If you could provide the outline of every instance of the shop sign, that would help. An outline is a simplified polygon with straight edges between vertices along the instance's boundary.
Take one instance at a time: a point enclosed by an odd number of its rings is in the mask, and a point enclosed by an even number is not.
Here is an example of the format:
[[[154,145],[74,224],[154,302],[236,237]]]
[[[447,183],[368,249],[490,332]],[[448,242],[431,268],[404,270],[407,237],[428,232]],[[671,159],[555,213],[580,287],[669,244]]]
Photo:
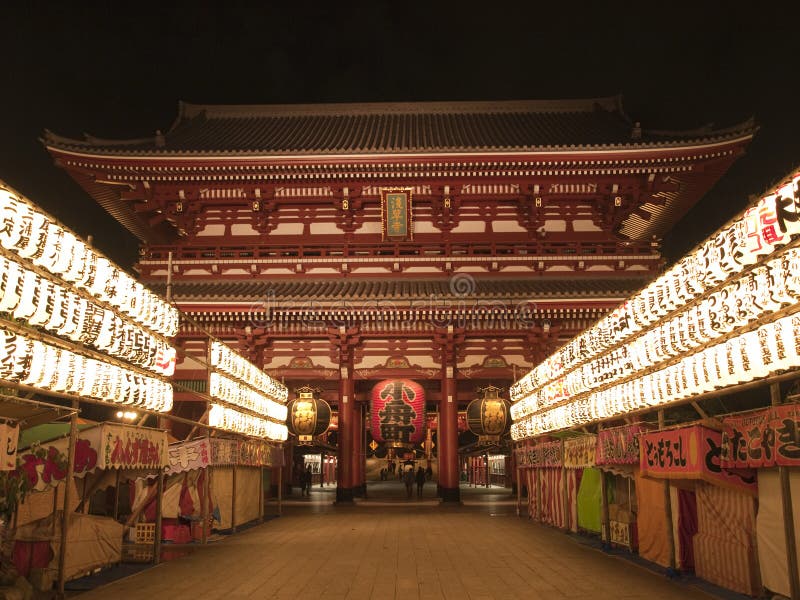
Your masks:
[[[8,424],[0,424],[0,471],[5,471],[14,470],[16,465],[18,437],[19,433],[19,427]]]
[[[788,404],[771,407],[748,415],[725,417],[723,421],[721,464],[726,467],[746,468],[761,468],[777,466],[800,466],[800,404]]]
[[[218,438],[211,438],[211,466],[227,466],[231,465],[248,466],[259,466],[272,467],[283,466],[283,454],[282,449],[258,440],[237,440]]]
[[[638,423],[610,429],[604,429],[599,432],[597,437],[596,460],[597,465],[612,464],[635,464],[639,462],[639,435],[651,429],[648,425]]]
[[[117,425],[101,425],[102,459],[99,466],[104,469],[114,468],[125,469],[140,469],[161,468],[169,466],[166,432],[155,430]]]
[[[569,438],[564,440],[564,467],[574,469],[595,467],[596,458],[597,436],[593,435],[585,435],[579,437]]]
[[[111,424],[103,424],[80,431],[76,440],[74,473],[75,477],[82,478],[98,469],[159,469],[169,465],[169,456],[167,450],[167,434],[163,431]],[[58,484],[66,478],[69,441],[67,437],[50,443],[30,448],[21,453],[19,470],[24,473],[28,480],[31,488],[39,491]]]
[[[630,548],[631,546],[631,537],[630,533],[631,528],[630,524],[612,520],[609,521],[610,529],[610,542]]]
[[[534,446],[517,449],[517,465],[522,468],[562,467],[562,442],[560,441],[538,443]]]
[[[205,437],[201,439],[170,445],[168,450],[169,456],[169,466],[166,472],[169,475],[204,468],[208,466],[210,462],[210,451],[209,442]]]
[[[722,443],[722,433],[698,425],[690,427],[646,433],[641,436],[640,445],[640,468],[643,475],[655,478],[678,479],[698,479],[752,494],[756,493],[756,472],[749,469],[729,469],[721,465]]]

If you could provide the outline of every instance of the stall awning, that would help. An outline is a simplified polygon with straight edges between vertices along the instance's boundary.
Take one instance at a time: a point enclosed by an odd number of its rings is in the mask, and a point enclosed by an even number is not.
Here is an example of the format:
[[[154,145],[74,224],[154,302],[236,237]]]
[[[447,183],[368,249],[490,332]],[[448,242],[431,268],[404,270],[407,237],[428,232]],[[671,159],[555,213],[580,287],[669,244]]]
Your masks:
[[[71,408],[23,398],[0,395],[0,419],[13,422],[23,429],[50,422],[71,414],[76,411]]]
[[[165,431],[123,424],[101,423],[82,430],[78,434],[75,449],[75,477],[82,478],[98,469],[149,470],[159,470],[170,465],[167,451],[168,439]],[[54,486],[65,479],[69,438],[61,438],[50,442],[40,443],[20,452],[21,469],[28,478],[31,489],[42,490],[49,486]]]

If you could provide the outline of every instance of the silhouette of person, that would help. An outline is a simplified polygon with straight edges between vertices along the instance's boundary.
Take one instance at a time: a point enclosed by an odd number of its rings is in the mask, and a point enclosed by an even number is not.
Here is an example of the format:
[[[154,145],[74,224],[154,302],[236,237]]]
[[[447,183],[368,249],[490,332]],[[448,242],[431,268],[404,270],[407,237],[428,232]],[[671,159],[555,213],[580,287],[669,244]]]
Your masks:
[[[407,494],[407,498],[410,499],[412,498],[413,490],[413,486],[415,479],[414,471],[412,465],[406,468],[403,474],[403,480],[406,488]]]
[[[417,498],[422,498],[423,492],[423,487],[426,480],[426,475],[425,471],[421,465],[416,472],[417,494]]]

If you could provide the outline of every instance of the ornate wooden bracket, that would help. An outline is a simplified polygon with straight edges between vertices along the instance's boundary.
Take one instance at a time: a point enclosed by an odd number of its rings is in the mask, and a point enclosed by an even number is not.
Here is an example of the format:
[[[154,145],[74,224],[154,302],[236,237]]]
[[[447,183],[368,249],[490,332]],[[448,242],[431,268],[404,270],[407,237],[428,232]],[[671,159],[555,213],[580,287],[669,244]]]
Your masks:
[[[346,233],[354,233],[358,227],[357,217],[363,207],[363,200],[361,197],[361,188],[347,187],[340,187],[334,191],[334,201],[337,214],[336,227]]]

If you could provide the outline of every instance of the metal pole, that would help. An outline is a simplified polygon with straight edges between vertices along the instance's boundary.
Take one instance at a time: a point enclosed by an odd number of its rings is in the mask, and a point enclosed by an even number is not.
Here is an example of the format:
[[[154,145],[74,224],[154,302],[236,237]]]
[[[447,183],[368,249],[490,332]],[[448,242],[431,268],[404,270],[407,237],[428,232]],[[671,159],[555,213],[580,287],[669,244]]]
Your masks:
[[[485,487],[489,489],[491,485],[490,480],[490,469],[488,453],[484,453],[485,467],[485,478],[486,476]]]
[[[516,513],[519,518],[521,511],[521,501],[522,497],[521,492],[522,488],[521,479],[521,470],[518,466],[516,469],[517,477],[517,500]]]
[[[568,472],[562,462],[561,474],[562,478],[562,496],[564,520],[564,530],[570,530],[570,514],[569,505],[568,482]]]
[[[204,499],[202,509],[202,519],[201,540],[202,544],[207,544],[208,539],[207,530],[209,527],[211,519],[210,520],[211,505],[210,490],[211,466],[209,465],[205,467],[205,476],[203,485],[204,491]]]
[[[236,503],[237,491],[236,487],[237,481],[237,473],[236,464],[232,464],[232,487],[231,510],[231,519],[232,533],[236,533]]]
[[[87,479],[88,478],[84,477],[83,482],[81,498],[80,509],[83,514],[88,514],[87,490]]]
[[[600,469],[601,485],[601,517],[602,521],[601,526],[601,539],[606,543],[610,543],[610,519],[608,503],[608,498],[606,481],[604,472]],[[598,424],[598,435],[602,430],[602,424]]]
[[[793,501],[790,484],[790,468],[779,465],[778,470],[781,492],[782,510],[786,548],[786,555],[790,588],[790,596],[792,600],[800,600],[800,576],[798,572],[797,551],[795,535],[793,508]],[[780,383],[772,383],[770,387],[771,405],[776,406],[781,404]]]
[[[667,537],[669,553],[669,562],[671,570],[675,570],[677,566],[675,542],[673,528],[673,517],[671,501],[670,486],[669,480],[665,479],[663,483],[664,490],[665,514],[667,529]],[[658,423],[659,429],[663,429],[665,425],[664,410],[658,410]]]
[[[55,539],[56,531],[57,517],[58,495],[58,491],[59,487],[57,486],[53,488],[52,487],[53,495],[52,519],[51,537]]]
[[[157,478],[156,511],[156,517],[154,537],[154,556],[153,561],[156,565],[160,563],[161,541],[162,535],[161,531],[162,527],[162,506],[164,487],[164,475],[163,470],[159,470]]]
[[[65,583],[65,568],[67,537],[68,531],[71,497],[71,486],[73,482],[74,474],[76,440],[78,431],[77,424],[79,401],[75,398],[72,402],[73,413],[70,418],[70,432],[68,450],[68,459],[67,474],[65,480],[64,502],[63,506],[62,515],[58,568],[58,592],[60,597],[64,597]]]
[[[118,520],[118,514],[120,494],[120,469],[116,470],[115,484],[114,505],[113,512],[113,516],[114,520]]]
[[[324,451],[322,451],[320,457],[321,457],[320,466],[320,486],[318,486],[322,489],[325,478],[325,455]]]
[[[542,483],[543,473],[541,468],[536,468],[536,507],[537,521],[542,522],[544,513],[542,504],[543,500],[542,489]]]
[[[282,491],[283,483],[282,481],[283,477],[282,473],[283,471],[283,467],[279,465],[278,470],[278,475],[277,498],[277,502],[278,516],[282,515]]]
[[[264,470],[263,466],[259,466],[259,484],[258,488],[259,492],[259,522],[262,522],[264,517],[264,487],[263,483],[264,477]]]
[[[172,296],[172,274],[173,252],[169,250],[168,255],[168,268],[166,284],[166,293],[165,298],[167,302],[171,302]]]

